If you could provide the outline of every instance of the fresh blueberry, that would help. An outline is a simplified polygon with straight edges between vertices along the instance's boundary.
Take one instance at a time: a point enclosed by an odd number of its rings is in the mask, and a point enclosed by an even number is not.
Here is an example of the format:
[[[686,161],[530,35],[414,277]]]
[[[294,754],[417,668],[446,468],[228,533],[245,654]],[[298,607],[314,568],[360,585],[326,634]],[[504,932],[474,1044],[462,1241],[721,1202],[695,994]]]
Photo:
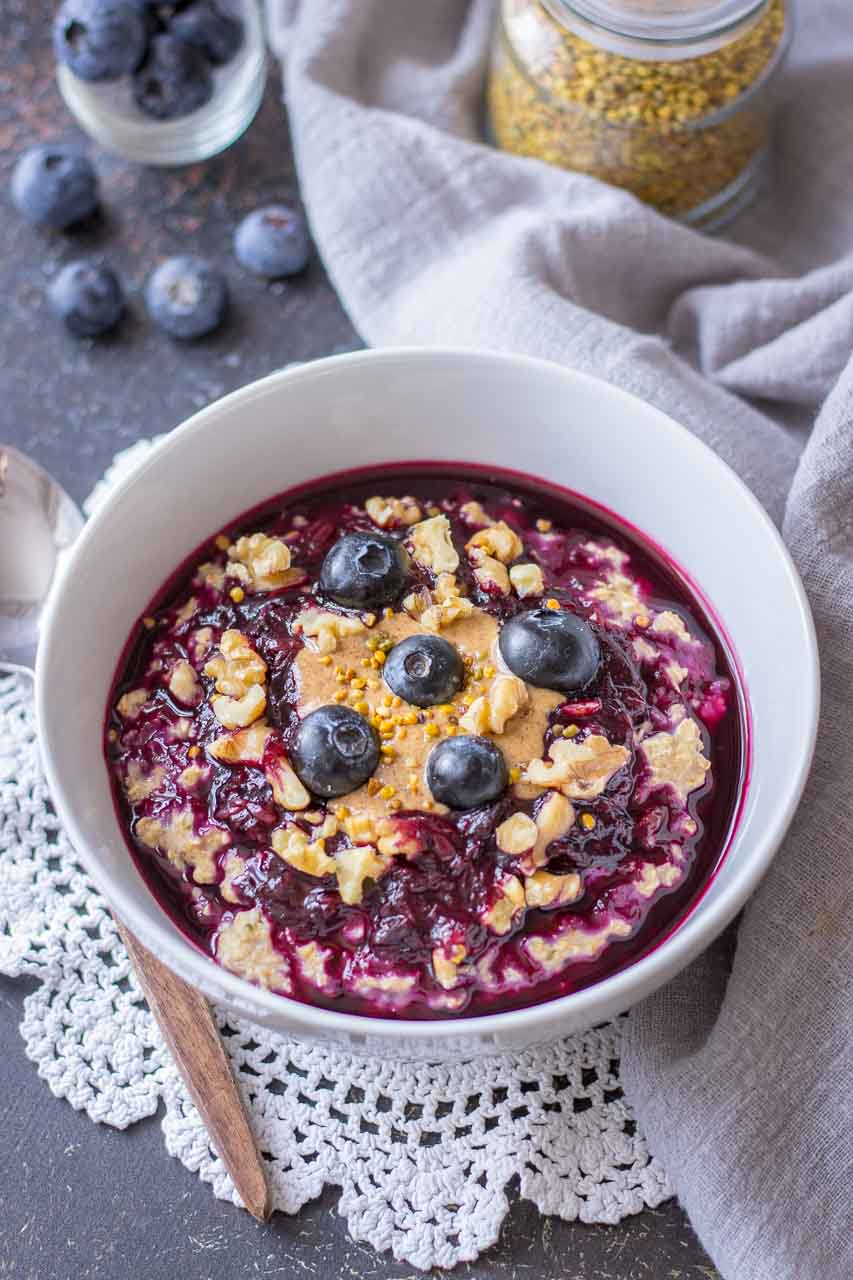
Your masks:
[[[565,610],[541,608],[517,616],[503,626],[499,639],[499,647],[505,663],[514,674],[532,685],[570,693],[579,692],[587,687],[597,675],[601,660],[600,645],[589,624],[583,619]]]
[[[150,43],[148,57],[133,77],[132,88],[134,100],[141,111],[159,120],[169,120],[186,115],[206,104],[213,94],[212,73],[208,61],[199,49],[167,33],[154,36]]]
[[[345,534],[334,544],[324,558],[320,575],[320,587],[326,595],[343,606],[354,608],[371,608],[390,604],[400,593],[405,583],[409,567],[409,558],[402,543],[387,535],[359,531]]]
[[[249,270],[262,277],[275,278],[296,274],[306,267],[310,251],[310,241],[304,217],[299,210],[282,204],[259,208],[250,213],[239,223],[234,236],[234,250],[239,261]]]
[[[78,337],[96,337],[113,329],[118,322],[124,309],[123,291],[119,280],[111,268],[103,264],[87,261],[73,261],[63,267],[49,287],[49,300],[55,312],[64,322],[71,333]]]
[[[55,56],[80,78],[89,81],[113,80],[133,71],[139,66],[145,54],[148,33],[145,17],[137,0],[64,0],[54,22],[53,39]]]
[[[176,15],[169,24],[170,34],[199,49],[213,65],[220,66],[230,61],[239,49],[243,40],[243,24],[238,18],[222,11],[213,0],[196,0],[196,2]]]
[[[227,304],[227,288],[224,276],[212,264],[201,258],[185,255],[167,259],[150,275],[145,292],[147,309],[153,322],[172,337],[180,339],[195,339],[211,332],[221,323]]]
[[[427,760],[426,779],[431,792],[436,801],[456,809],[469,809],[492,802],[499,797],[509,783],[506,763],[501,752],[487,737],[461,735],[446,739],[433,749]]]
[[[47,144],[31,147],[17,161],[13,173],[11,187],[13,202],[22,214],[32,223],[62,229],[80,221],[91,214],[98,207],[97,178],[94,168],[85,154],[75,147],[61,144]]]
[[[291,762],[301,781],[313,794],[326,798],[340,796],[361,786],[375,771],[380,759],[379,739],[373,726],[356,711],[341,705],[328,705],[308,714],[300,723],[290,748]]]
[[[456,648],[446,640],[436,635],[411,635],[392,648],[382,669],[384,678],[391,691],[413,705],[424,707],[449,702],[462,686],[465,675],[464,665]]]

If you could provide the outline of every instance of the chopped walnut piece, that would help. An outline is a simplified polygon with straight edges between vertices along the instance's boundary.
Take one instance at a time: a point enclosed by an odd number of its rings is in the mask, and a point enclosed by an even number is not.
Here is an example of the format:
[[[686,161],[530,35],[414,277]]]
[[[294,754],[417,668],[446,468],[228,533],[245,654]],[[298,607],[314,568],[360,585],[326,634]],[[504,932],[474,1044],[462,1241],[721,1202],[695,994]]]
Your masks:
[[[342,823],[345,833],[356,845],[370,845],[376,843],[378,828],[370,814],[356,812],[345,818]]]
[[[422,511],[416,500],[410,496],[405,496],[400,499],[391,497],[387,498],[376,496],[368,499],[365,503],[365,510],[373,522],[382,528],[401,526],[409,526],[422,520]]]
[[[265,776],[272,789],[274,802],[282,808],[293,811],[305,810],[311,802],[311,797],[286,758],[280,754],[267,758],[264,765]]]
[[[174,626],[180,626],[189,620],[193,616],[197,609],[198,605],[198,601],[197,597],[191,596],[175,615]]]
[[[509,577],[511,584],[517,595],[521,598],[541,595],[544,591],[544,581],[542,571],[539,566],[531,563],[527,563],[513,566],[509,571]]]
[[[212,647],[214,634],[213,629],[209,627],[203,627],[192,632],[188,638],[187,645],[191,659],[196,663],[200,663]]]
[[[632,641],[632,648],[637,659],[642,662],[656,662],[660,655],[660,650],[641,636]]]
[[[517,533],[504,521],[498,521],[479,531],[466,544],[466,550],[473,561],[475,552],[481,552],[487,557],[495,559],[505,565],[510,563],[522,553],[523,545]]]
[[[267,741],[274,730],[263,721],[259,721],[238,732],[219,736],[208,747],[209,754],[223,763],[261,763]]]
[[[291,569],[291,554],[286,542],[259,532],[238,538],[236,543],[228,548],[229,561],[226,573],[261,591],[276,590],[289,585],[303,576],[301,570]]]
[[[498,848],[502,851],[511,854],[521,854],[532,848],[536,841],[538,834],[537,824],[533,819],[523,812],[516,812],[501,823],[495,831]]]
[[[124,720],[135,720],[148,700],[148,691],[144,689],[137,689],[124,694],[118,701],[116,705],[117,712]]]
[[[459,563],[459,557],[451,539],[451,528],[448,518],[444,515],[439,514],[412,526],[410,538],[412,557],[424,567],[436,573],[455,573]]]
[[[193,579],[193,583],[201,583],[216,592],[222,592],[225,584],[225,571],[224,567],[214,562],[200,564]]]
[[[650,788],[670,785],[682,803],[686,802],[688,794],[703,784],[711,762],[703,755],[703,743],[698,724],[690,718],[681,721],[672,733],[664,731],[644,739],[641,749],[644,753],[651,772]]]
[[[517,877],[506,874],[497,881],[498,896],[481,918],[482,922],[493,932],[500,936],[510,931],[516,915],[525,905],[525,894],[523,885]]]
[[[433,603],[419,612],[421,624],[428,630],[436,632],[461,618],[470,616],[474,611],[473,603],[461,594],[461,587],[453,573],[440,573],[430,596]],[[416,599],[421,599],[419,594]]]
[[[605,545],[591,541],[582,544],[582,549],[599,561],[608,563],[618,570],[622,569],[628,562],[631,556],[614,545]]]
[[[210,773],[209,767],[202,765],[191,763],[182,771],[178,778],[179,785],[185,790],[189,791],[195,789],[201,783],[206,780]]]
[[[561,791],[564,796],[571,799],[589,799],[600,796],[612,776],[628,762],[631,753],[623,746],[611,745],[604,736],[594,734],[579,742],[573,739],[556,739],[549,748],[550,761],[542,759],[531,761],[522,777],[524,781]]]
[[[588,592],[590,598],[601,603],[612,620],[624,626],[630,625],[634,618],[645,613],[645,606],[639,596],[635,582],[620,572],[615,571],[606,573],[602,583]]]
[[[494,523],[491,517],[487,514],[479,501],[470,501],[461,505],[459,509],[459,514],[464,521],[469,524],[483,527],[492,525]]]
[[[220,653],[205,665],[204,674],[214,679],[217,692],[238,699],[250,688],[263,685],[266,679],[267,667],[262,657],[255,651],[247,637],[237,630],[229,629],[224,632],[219,643]]]
[[[540,806],[536,815],[537,838],[531,856],[533,867],[543,866],[547,860],[547,849],[552,842],[566,835],[574,823],[575,811],[568,799],[558,791],[551,791]]]
[[[668,862],[657,865],[646,861],[632,881],[633,886],[638,894],[645,898],[651,898],[659,888],[670,888],[681,880],[683,873],[682,869]]]
[[[192,665],[186,659],[179,659],[172,669],[168,683],[168,690],[176,700],[184,705],[191,706],[196,704],[201,700],[202,690],[196,672]]]
[[[146,817],[137,820],[135,833],[142,843],[166,855],[170,862],[181,872],[190,866],[197,884],[215,883],[218,877],[215,855],[231,842],[227,831],[212,826],[202,833],[195,832],[193,810],[189,807],[173,810],[170,814],[160,818]]]
[[[390,864],[387,858],[380,857],[371,845],[359,845],[350,849],[339,850],[335,856],[339,890],[342,901],[349,905],[357,905],[362,901],[365,881],[369,879],[378,880]]]
[[[538,908],[563,905],[577,900],[582,895],[582,883],[580,875],[575,872],[560,875],[552,874],[543,870],[538,870],[525,880],[525,896],[527,907]]]
[[[666,610],[656,615],[649,629],[653,633],[657,634],[672,635],[680,640],[693,644],[702,643],[691,635],[681,617],[672,611]]]
[[[266,694],[261,686],[253,686],[240,699],[223,696],[212,697],[210,704],[216,717],[225,728],[241,728],[251,724],[262,715],[266,709]]]
[[[310,841],[301,829],[295,825],[273,830],[271,837],[271,844],[275,853],[294,868],[307,874],[318,877],[335,873],[336,869],[336,859],[326,854],[323,838]]]
[[[328,966],[335,956],[331,948],[323,947],[313,940],[306,943],[294,945],[293,951],[299,963],[302,978],[320,989],[327,988],[334,985],[333,980],[330,976]]]
[[[597,930],[569,925],[551,936],[533,936],[526,940],[524,946],[531,958],[547,973],[556,973],[563,969],[567,961],[577,958],[593,959],[604,949],[611,938],[626,937],[631,933],[630,924],[615,916]]]
[[[135,804],[153,794],[161,785],[165,777],[165,771],[158,765],[146,773],[137,761],[131,759],[128,764],[123,786],[128,800],[131,804]]]
[[[672,660],[664,665],[664,671],[667,676],[677,690],[689,674],[689,670],[674,660]]]
[[[217,936],[216,947],[216,957],[224,967],[237,975],[266,988],[271,988],[289,993],[292,987],[287,959],[273,945],[270,923],[258,908],[236,912],[231,921],[220,926]]]
[[[483,549],[475,548],[470,553],[474,576],[480,586],[487,591],[496,591],[507,596],[510,592],[510,580],[508,572],[504,564],[496,558],[489,556]]]
[[[476,699],[459,722],[461,728],[467,732],[477,735],[487,733],[502,734],[508,721],[528,704],[529,696],[525,683],[516,676],[500,674],[493,680],[487,692]]]
[[[230,852],[225,855],[223,863],[223,879],[219,887],[219,891],[226,902],[233,904],[239,904],[242,900],[233,882],[245,871],[246,863],[244,859],[235,853]]]
[[[336,651],[338,639],[361,633],[367,629],[364,622],[354,617],[341,615],[316,609],[309,609],[297,614],[294,625],[296,630],[305,636],[316,640],[315,648],[322,656]]]
[[[204,667],[204,674],[214,678],[217,691],[221,696],[211,698],[211,706],[218,720],[227,728],[242,728],[251,724],[262,715],[266,708],[266,697],[263,687],[267,672],[266,664],[259,654],[253,649],[247,637],[233,629],[224,631],[219,646],[220,654],[211,659]]]
[[[432,952],[432,964],[435,977],[438,983],[446,990],[452,989],[458,981],[458,967],[464,960],[467,954],[466,949],[462,944],[456,943],[447,947],[435,947]]]

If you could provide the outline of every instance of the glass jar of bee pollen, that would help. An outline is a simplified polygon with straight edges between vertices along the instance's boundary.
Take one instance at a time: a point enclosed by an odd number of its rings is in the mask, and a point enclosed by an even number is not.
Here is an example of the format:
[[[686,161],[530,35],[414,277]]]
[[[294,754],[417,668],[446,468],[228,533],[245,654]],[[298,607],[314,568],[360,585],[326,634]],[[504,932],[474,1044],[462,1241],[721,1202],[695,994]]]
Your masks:
[[[495,141],[503,149],[588,174],[628,190],[663,213],[709,230],[718,228],[747,204],[760,182],[765,163],[771,121],[778,94],[778,76],[791,38],[791,17],[786,0],[501,0],[488,86],[490,127]]]

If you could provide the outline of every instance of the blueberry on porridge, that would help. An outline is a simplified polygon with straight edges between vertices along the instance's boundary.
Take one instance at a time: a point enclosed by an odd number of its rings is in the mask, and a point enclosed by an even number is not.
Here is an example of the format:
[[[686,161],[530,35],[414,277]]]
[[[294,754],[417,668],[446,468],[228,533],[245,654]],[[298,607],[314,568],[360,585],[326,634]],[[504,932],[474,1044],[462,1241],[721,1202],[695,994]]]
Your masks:
[[[128,844],[153,893],[194,943],[232,973],[291,998],[352,1012],[420,1018],[491,1012],[541,1001],[581,988],[627,965],[672,930],[701,892],[726,845],[741,785],[743,741],[739,695],[725,648],[683,577],[660,554],[594,505],[549,487],[471,468],[464,478],[437,467],[412,467],[350,476],[283,496],[212,537],[163,589],[132,634],[110,697],[105,751]]]

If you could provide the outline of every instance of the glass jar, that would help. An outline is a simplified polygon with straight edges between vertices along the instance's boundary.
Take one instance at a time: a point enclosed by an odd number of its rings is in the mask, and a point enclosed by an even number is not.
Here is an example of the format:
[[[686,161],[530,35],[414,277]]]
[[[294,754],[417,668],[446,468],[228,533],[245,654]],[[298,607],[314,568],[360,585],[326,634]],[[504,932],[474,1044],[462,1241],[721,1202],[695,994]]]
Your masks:
[[[501,148],[588,174],[628,190],[666,214],[712,230],[745,207],[758,186],[764,165],[778,73],[790,41],[791,23],[786,0],[503,0],[494,43],[488,93],[492,137]]]
[[[258,0],[220,0],[220,7],[243,22],[243,40],[235,55],[224,65],[213,70],[213,94],[201,108],[169,120],[157,120],[143,113],[133,99],[130,76],[106,83],[85,82],[63,64],[57,64],[57,82],[64,101],[83,129],[99,144],[133,162],[155,166],[175,166],[195,163],[222,152],[242,135],[257,113],[266,85],[266,47],[264,25]]]

